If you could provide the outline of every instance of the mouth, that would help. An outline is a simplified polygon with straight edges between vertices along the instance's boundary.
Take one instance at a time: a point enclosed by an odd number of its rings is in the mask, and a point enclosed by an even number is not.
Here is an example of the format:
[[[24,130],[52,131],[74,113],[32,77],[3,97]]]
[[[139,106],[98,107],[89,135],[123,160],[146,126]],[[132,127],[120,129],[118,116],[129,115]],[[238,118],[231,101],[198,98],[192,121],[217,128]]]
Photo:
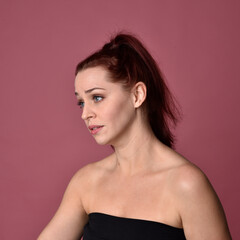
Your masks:
[[[90,131],[92,135],[94,135],[98,133],[104,126],[102,125],[91,125],[89,126],[88,127],[88,128]]]

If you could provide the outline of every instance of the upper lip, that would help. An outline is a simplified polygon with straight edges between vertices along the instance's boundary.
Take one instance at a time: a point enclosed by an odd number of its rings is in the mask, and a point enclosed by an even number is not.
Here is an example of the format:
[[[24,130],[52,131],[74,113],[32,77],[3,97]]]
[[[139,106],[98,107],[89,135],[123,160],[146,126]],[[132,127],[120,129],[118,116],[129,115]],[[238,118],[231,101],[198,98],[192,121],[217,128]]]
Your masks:
[[[89,130],[93,130],[95,128],[103,127],[103,125],[89,125],[88,128]]]

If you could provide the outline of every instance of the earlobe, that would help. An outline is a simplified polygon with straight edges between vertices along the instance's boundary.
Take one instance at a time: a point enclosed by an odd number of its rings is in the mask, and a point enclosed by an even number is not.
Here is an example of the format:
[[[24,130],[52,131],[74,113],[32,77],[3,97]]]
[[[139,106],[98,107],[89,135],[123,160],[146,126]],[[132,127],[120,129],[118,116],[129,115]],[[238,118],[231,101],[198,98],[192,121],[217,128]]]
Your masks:
[[[147,92],[146,86],[143,82],[139,82],[137,83],[136,83],[132,90],[132,91],[134,98],[134,106],[135,108],[139,108],[142,104],[145,101]]]

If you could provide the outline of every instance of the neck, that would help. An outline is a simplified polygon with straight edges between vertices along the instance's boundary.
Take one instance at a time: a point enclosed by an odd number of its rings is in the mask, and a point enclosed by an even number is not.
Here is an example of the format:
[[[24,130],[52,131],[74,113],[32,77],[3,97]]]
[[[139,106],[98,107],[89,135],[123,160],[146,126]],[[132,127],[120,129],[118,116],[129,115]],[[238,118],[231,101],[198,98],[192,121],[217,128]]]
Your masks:
[[[162,149],[164,145],[160,143],[153,133],[150,126],[146,124],[141,123],[131,129],[120,143],[114,145],[116,161],[116,166],[124,176],[131,176],[145,172],[151,169],[153,162],[156,158],[156,151],[159,151],[159,148],[156,147],[161,145]]]

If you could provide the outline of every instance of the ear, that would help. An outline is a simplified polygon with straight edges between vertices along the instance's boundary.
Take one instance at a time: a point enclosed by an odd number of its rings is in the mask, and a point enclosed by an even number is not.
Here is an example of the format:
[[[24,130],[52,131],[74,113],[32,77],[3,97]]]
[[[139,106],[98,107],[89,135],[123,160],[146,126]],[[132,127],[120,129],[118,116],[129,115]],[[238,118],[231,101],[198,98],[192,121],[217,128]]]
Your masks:
[[[146,85],[142,82],[137,82],[132,89],[133,101],[134,107],[136,108],[140,107],[145,100],[147,95],[147,90]]]

